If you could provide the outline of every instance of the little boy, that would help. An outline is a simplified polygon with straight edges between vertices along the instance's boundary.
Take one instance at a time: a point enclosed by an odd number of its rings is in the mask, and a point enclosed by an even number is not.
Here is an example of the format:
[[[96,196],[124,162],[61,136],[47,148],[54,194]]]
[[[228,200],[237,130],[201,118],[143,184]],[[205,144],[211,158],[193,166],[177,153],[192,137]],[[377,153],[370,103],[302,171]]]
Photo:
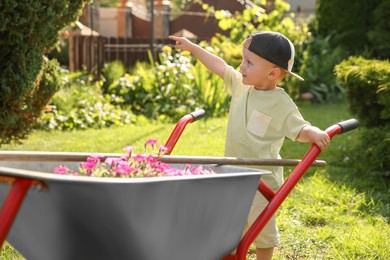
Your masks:
[[[242,61],[239,72],[225,63],[225,61],[183,37],[168,37],[176,42],[175,49],[189,51],[211,71],[223,79],[225,84],[225,90],[232,95],[229,113],[225,146],[225,156],[247,158],[281,158],[279,154],[285,137],[303,142],[315,143],[321,150],[326,149],[330,140],[329,136],[323,131],[305,121],[294,103],[285,91],[276,85],[288,74],[300,80],[304,79],[292,72],[295,50],[290,40],[280,33],[268,31],[263,31],[251,35],[243,41],[242,54]],[[274,247],[279,245],[279,234],[274,216],[255,240],[257,259],[272,259]],[[275,191],[283,184],[283,167],[261,167],[272,171],[272,175],[263,175],[262,180]],[[253,222],[268,203],[268,202],[261,194],[257,192],[248,219],[249,225]]]

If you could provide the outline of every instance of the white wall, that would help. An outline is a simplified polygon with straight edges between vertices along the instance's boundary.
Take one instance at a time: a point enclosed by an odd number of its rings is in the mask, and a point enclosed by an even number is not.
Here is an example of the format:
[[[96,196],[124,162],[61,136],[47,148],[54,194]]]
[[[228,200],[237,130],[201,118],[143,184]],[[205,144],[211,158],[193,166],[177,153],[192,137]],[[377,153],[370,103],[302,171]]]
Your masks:
[[[118,31],[117,25],[118,13],[118,9],[116,8],[100,8],[99,13],[100,11],[100,30],[99,32],[102,36],[107,37],[117,37]]]

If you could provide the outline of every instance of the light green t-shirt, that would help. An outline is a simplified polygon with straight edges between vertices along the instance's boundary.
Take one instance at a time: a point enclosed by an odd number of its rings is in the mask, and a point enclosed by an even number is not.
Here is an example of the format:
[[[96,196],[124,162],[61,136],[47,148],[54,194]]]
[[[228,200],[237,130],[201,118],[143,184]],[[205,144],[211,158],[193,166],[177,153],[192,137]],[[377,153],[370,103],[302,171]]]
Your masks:
[[[231,101],[227,129],[225,148],[225,156],[232,157],[269,159],[270,158],[275,159],[280,158],[279,153],[284,141],[285,137],[295,140],[301,130],[306,125],[310,125],[303,118],[295,104],[286,92],[281,88],[265,91],[257,90],[252,86],[242,84],[242,75],[232,67],[228,67],[224,74],[225,90],[232,96]],[[279,187],[282,183],[282,167],[271,167],[277,176],[277,180]],[[265,168],[271,169],[268,167],[260,167]]]

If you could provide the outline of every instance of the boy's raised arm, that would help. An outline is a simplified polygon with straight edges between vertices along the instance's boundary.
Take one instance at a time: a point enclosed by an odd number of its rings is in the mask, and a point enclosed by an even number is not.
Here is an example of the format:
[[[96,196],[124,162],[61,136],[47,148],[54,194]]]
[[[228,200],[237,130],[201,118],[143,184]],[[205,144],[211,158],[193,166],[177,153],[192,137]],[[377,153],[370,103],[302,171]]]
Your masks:
[[[225,70],[227,66],[228,66],[224,60],[217,56],[207,51],[198,45],[189,41],[186,37],[169,36],[170,39],[175,41],[175,47],[177,50],[188,51],[192,53],[192,55],[205,65],[209,70],[223,79]]]

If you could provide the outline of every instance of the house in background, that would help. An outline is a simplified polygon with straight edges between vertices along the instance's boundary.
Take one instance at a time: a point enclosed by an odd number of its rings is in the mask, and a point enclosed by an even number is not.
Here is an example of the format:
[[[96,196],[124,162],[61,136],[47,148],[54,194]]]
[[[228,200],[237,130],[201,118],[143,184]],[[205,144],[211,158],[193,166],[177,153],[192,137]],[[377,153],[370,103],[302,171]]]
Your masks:
[[[163,45],[171,43],[168,39],[168,35],[185,36],[197,41],[208,40],[217,33],[228,35],[228,32],[219,28],[216,18],[204,11],[201,5],[197,3],[192,4],[188,9],[174,13],[171,9],[169,0],[121,0],[117,8],[101,8],[97,0],[86,6],[79,20],[82,25],[98,32],[99,36],[77,35],[71,36],[69,51],[70,67],[72,71],[86,67],[89,72],[97,68],[99,74],[104,63],[120,59],[126,67],[131,67],[135,62],[148,60],[148,52],[156,53]],[[232,13],[242,11],[249,5],[253,5],[251,0],[231,0],[227,1],[213,0],[202,0],[208,5],[213,6],[215,10],[227,10]],[[313,12],[315,8],[315,0],[290,0],[291,11],[300,13],[305,16]]]
[[[289,0],[285,2],[288,2],[290,5],[290,12],[293,12],[302,15],[303,17],[307,17],[314,14],[316,9],[316,0]]]
[[[149,4],[153,1],[147,0],[122,0],[117,8],[109,8],[99,7],[98,1],[94,1],[93,3],[86,6],[82,16],[80,22],[98,32],[104,37],[142,38],[149,39],[154,32],[154,39],[166,39],[168,35],[177,33],[183,30],[189,31],[201,39],[210,39],[216,32],[227,34],[219,28],[215,17],[205,12],[200,4],[196,3],[192,4],[189,9],[180,11],[179,13],[172,13],[169,0],[154,0],[154,7]],[[246,1],[240,0],[223,1],[215,0],[203,0],[203,2],[213,6],[217,10],[227,10],[233,13],[244,10]]]
[[[176,34],[183,30],[190,32],[195,35],[200,39],[209,39],[216,33],[228,34],[219,28],[216,20],[213,16],[206,13],[200,4],[196,3],[191,6],[188,10],[183,10],[178,13],[172,13],[169,0],[158,0],[154,1],[155,5],[151,8],[151,0],[122,0],[117,8],[109,8],[99,7],[97,0],[84,11],[84,19],[85,25],[89,26],[93,18],[94,22],[94,30],[98,31],[103,37],[143,38],[150,38],[153,29],[156,39],[166,39],[169,34]],[[250,5],[252,1],[244,0],[232,0],[228,1],[210,0],[203,0],[203,2],[212,6],[217,10],[227,10],[233,13],[237,11],[241,12],[245,7],[245,5]],[[290,0],[286,1],[291,5],[290,11],[305,16],[315,13],[315,8],[316,0]],[[94,15],[91,15],[91,6],[93,6]],[[153,18],[154,28],[151,25]],[[154,17],[151,16],[153,11]]]

